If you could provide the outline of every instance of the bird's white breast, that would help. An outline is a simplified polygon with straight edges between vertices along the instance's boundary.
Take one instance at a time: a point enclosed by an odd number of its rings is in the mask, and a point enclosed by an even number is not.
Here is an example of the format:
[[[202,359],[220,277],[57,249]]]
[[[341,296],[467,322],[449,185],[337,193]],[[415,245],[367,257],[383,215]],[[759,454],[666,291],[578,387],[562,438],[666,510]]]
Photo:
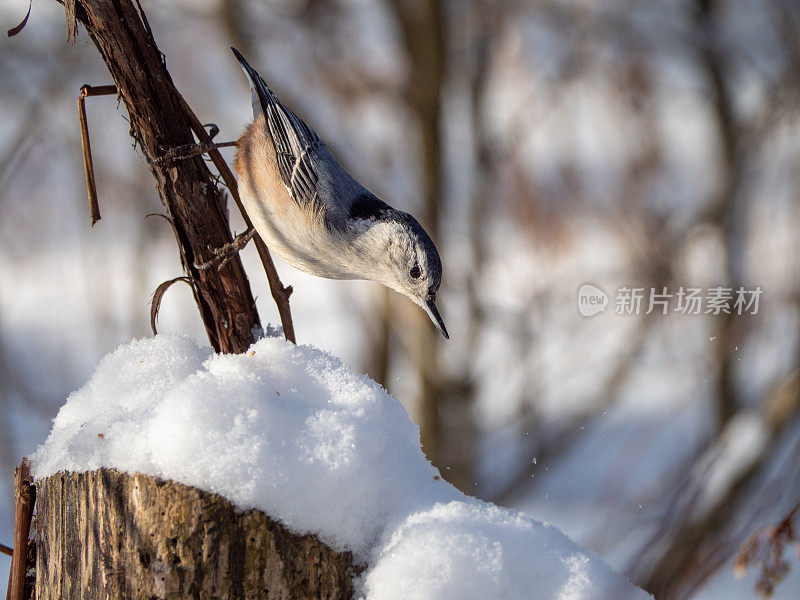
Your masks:
[[[273,251],[283,260],[293,267],[316,276],[335,279],[360,279],[366,277],[354,269],[349,242],[341,231],[328,231],[321,216],[305,210],[294,201],[284,187],[281,194],[274,194],[253,190],[249,182],[243,180],[240,188],[241,198],[246,210],[259,234],[269,247]]]

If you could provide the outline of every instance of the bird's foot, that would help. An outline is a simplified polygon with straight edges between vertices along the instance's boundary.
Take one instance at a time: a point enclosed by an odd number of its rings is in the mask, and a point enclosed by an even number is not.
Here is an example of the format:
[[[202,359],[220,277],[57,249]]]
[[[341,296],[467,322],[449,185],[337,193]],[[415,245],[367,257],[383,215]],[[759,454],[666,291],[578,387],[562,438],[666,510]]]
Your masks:
[[[213,141],[214,137],[219,133],[219,127],[214,123],[208,123],[203,125],[203,128],[209,128],[208,135],[209,142]]]
[[[254,228],[250,227],[244,232],[236,236],[233,241],[219,248],[208,248],[215,257],[210,260],[200,264],[195,263],[195,267],[200,270],[206,270],[216,266],[218,270],[222,270],[232,258],[238,254],[246,246],[256,233]]]

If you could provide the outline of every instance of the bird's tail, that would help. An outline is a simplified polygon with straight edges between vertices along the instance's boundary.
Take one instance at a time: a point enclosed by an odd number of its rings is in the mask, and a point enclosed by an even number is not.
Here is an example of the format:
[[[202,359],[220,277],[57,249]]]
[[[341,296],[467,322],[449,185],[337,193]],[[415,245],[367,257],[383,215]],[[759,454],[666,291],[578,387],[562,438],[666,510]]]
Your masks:
[[[242,67],[249,80],[251,93],[251,101],[254,118],[266,112],[267,108],[270,104],[270,100],[273,96],[266,84],[257,72],[252,68],[239,51],[232,47],[231,49]]]

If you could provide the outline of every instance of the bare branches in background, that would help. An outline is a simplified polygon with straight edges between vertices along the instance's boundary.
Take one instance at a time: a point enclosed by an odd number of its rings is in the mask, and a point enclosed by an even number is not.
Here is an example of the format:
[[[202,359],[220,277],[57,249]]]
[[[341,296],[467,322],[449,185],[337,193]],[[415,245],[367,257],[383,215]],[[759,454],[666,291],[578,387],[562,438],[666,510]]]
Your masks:
[[[736,559],[736,567],[737,571],[744,573],[751,564],[760,567],[760,574],[757,585],[755,590],[763,595],[768,596],[772,594],[776,587],[791,569],[790,563],[784,555],[785,550],[790,549],[792,545],[797,546],[800,535],[797,530],[796,520],[800,507],[799,501],[782,520],[774,525],[762,527],[751,536],[740,549]],[[795,548],[798,553],[800,548]]]
[[[800,236],[794,224],[800,219],[797,130],[800,126],[800,9],[790,0],[607,2],[478,0],[462,3],[404,0],[369,3],[316,0],[262,4],[238,0],[213,4],[156,5],[169,26],[209,41],[203,49],[178,36],[168,54],[174,76],[208,83],[202,98],[222,118],[240,124],[246,89],[233,73],[210,73],[231,44],[246,49],[281,95],[328,139],[340,160],[391,203],[419,215],[440,249],[446,270],[440,301],[453,338],[443,345],[427,322],[387,292],[324,281],[325,303],[316,292],[292,295],[297,321],[326,324],[307,331],[313,344],[337,350],[389,388],[421,426],[425,449],[444,476],[464,490],[516,506],[555,524],[665,599],[701,595],[730,574],[737,549],[756,529],[781,520],[800,497],[800,477],[796,469],[800,350]],[[22,70],[5,53],[0,60],[4,89],[3,185],[0,248],[12,275],[22,281],[41,270],[29,247],[51,256],[93,243],[71,232],[72,213],[84,218],[82,191],[68,174],[81,172],[41,136],[67,135],[78,143],[73,117],[57,117],[53,107],[73,106],[74,80],[104,81],[88,60],[32,75],[31,65],[51,63],[52,49],[20,34]],[[43,382],[39,374],[16,372],[36,355],[53,375],[54,399],[81,383],[61,374],[74,371],[85,377],[95,359],[131,335],[131,295],[119,311],[120,289],[152,288],[176,274],[167,269],[168,228],[114,223],[116,203],[149,202],[140,183],[147,172],[103,151],[105,128],[92,122],[93,148],[104,172],[97,185],[112,190],[98,236],[119,231],[138,238],[135,283],[112,280],[120,259],[103,256],[108,273],[70,293],[88,307],[86,365],[74,367],[76,353],[53,321],[40,328],[5,288],[0,289],[0,332],[11,382],[3,387],[3,406],[16,414],[37,415],[50,405],[29,410],[25,387],[36,392]],[[651,289],[758,286],[765,290],[758,315],[675,313],[616,315],[614,290],[622,286]],[[606,313],[586,319],[576,311],[576,290],[588,282],[608,293]],[[60,203],[50,225],[32,220],[62,187],[75,204]],[[164,299],[163,328],[188,329],[168,314],[188,292],[176,289]],[[53,159],[53,172],[32,177],[29,157]],[[58,308],[61,300],[17,293],[27,305]],[[42,179],[25,192],[27,211],[16,192],[31,179]],[[22,91],[52,89],[44,103]],[[749,598],[755,581],[733,587]],[[41,18],[34,9],[28,29]],[[785,553],[791,574],[798,567]]]

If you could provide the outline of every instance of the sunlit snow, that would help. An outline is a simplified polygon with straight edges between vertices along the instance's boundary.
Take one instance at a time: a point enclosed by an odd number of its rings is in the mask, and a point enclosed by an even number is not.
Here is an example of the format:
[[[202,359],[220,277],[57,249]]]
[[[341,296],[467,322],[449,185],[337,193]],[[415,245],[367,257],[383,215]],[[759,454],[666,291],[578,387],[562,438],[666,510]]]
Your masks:
[[[353,371],[333,356],[309,346],[296,346],[279,339],[262,339],[243,355],[219,355],[184,336],[164,335],[127,343],[101,360],[88,383],[70,396],[57,415],[48,439],[31,457],[35,478],[42,478],[62,470],[85,471],[108,467],[175,480],[226,496],[241,509],[259,508],[297,533],[315,533],[338,550],[351,550],[370,566],[357,583],[367,599],[402,599],[604,599],[647,598],[646,594],[615,573],[596,555],[577,546],[554,527],[535,521],[526,515],[467,497],[440,478],[420,449],[419,431],[400,404],[370,379]]]

